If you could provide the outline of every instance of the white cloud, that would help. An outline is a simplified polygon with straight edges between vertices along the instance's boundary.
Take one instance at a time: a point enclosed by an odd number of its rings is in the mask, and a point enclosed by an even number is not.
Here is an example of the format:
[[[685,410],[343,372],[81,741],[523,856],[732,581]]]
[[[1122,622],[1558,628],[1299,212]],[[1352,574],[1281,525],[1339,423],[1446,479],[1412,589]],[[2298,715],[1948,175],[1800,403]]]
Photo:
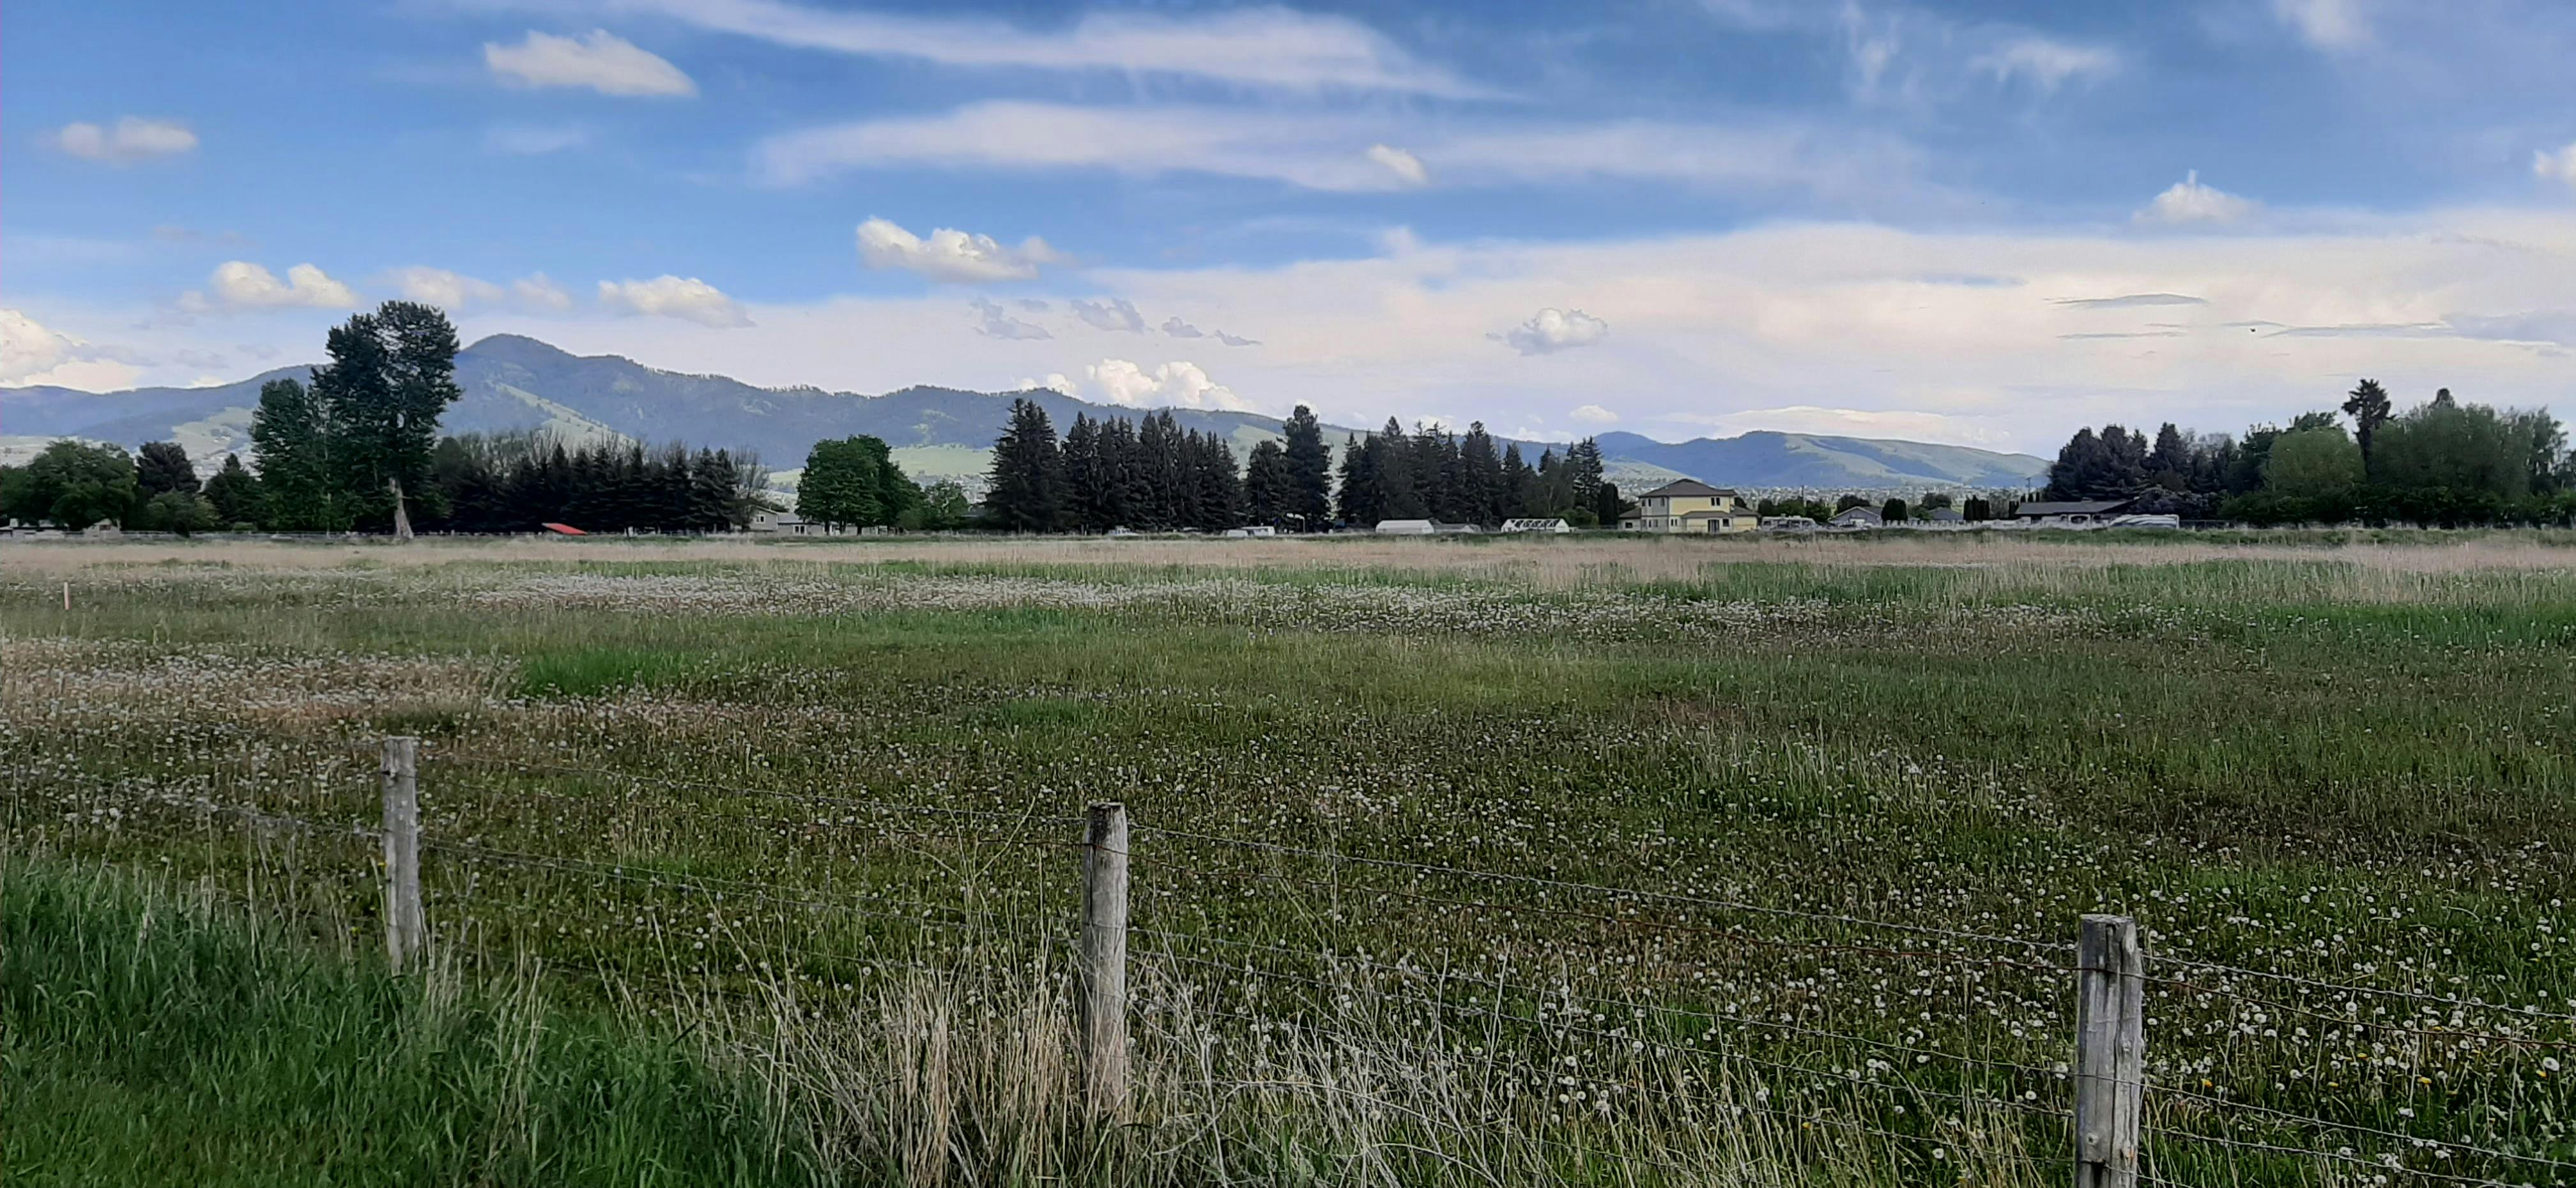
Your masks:
[[[463,307],[470,302],[492,302],[500,300],[505,295],[500,286],[448,270],[419,266],[397,270],[393,275],[395,287],[404,299],[436,305],[451,310]]]
[[[2138,221],[2174,225],[2197,223],[2230,224],[2242,222],[2259,214],[2262,208],[2258,202],[2225,192],[2199,182],[2196,169],[2188,172],[2186,178],[2163,191],[2135,216]]]
[[[978,297],[968,304],[978,313],[977,331],[988,337],[1009,340],[1043,340],[1053,338],[1052,333],[1043,327],[1012,316],[1000,304]]]
[[[601,281],[598,285],[598,301],[605,307],[622,314],[677,318],[716,328],[729,328],[753,325],[747,313],[736,301],[702,280],[666,274],[649,280]]]
[[[541,272],[504,286],[447,270],[415,265],[391,273],[392,284],[404,299],[432,304],[453,311],[472,305],[514,304],[525,309],[544,312],[563,312],[574,304],[570,294]]]
[[[798,184],[850,171],[895,166],[1013,170],[1103,170],[1142,177],[1189,173],[1270,180],[1324,192],[1381,192],[1406,188],[1407,179],[1358,147],[1383,142],[1403,125],[1398,116],[1366,113],[1273,113],[1206,107],[1094,107],[993,100],[930,116],[897,117],[806,129],[770,136],[754,148],[755,172],[772,184]],[[1801,124],[1738,120],[1718,125],[1629,121],[1599,124],[1519,123],[1416,137],[1406,156],[1448,185],[1561,184],[1624,177],[1736,190],[1793,189],[1860,201],[1887,201],[1910,194],[1920,154],[1888,136],[1859,132],[1826,132]]]
[[[872,217],[858,227],[857,240],[861,257],[871,269],[897,268],[912,271],[934,280],[962,283],[990,282],[1034,278],[1042,265],[1061,262],[1064,258],[1037,236],[1030,236],[1014,249],[989,237],[946,228],[936,229],[925,239],[886,219]]]
[[[2565,183],[2572,189],[2576,189],[2576,142],[2554,152],[2545,151],[2535,152],[2533,167],[2535,175],[2545,179],[2554,179]]]
[[[210,279],[209,292],[191,291],[180,297],[179,307],[185,313],[212,313],[243,310],[290,308],[346,309],[362,303],[353,290],[308,262],[289,267],[284,282],[260,264],[235,260],[218,265]]]
[[[53,136],[54,145],[70,155],[95,162],[123,165],[187,153],[197,148],[200,140],[188,126],[177,122],[127,116],[109,128],[94,123],[77,122],[66,125]]]
[[[1205,332],[1175,315],[1168,319],[1161,327],[1163,333],[1172,337],[1190,339],[1205,337]]]
[[[1142,332],[1145,325],[1142,315],[1132,303],[1124,299],[1112,298],[1098,302],[1076,299],[1070,303],[1073,310],[1082,321],[1098,329],[1129,332]]]
[[[1229,389],[1214,382],[1198,365],[1185,361],[1166,362],[1149,371],[1128,360],[1106,359],[1088,368],[1088,375],[1111,403],[1135,407],[1167,407],[1248,411],[1253,407]]]
[[[1423,63],[1363,23],[1340,17],[1297,12],[1283,7],[1258,7],[1183,16],[1138,12],[1093,12],[1060,29],[1033,32],[984,18],[939,19],[804,7],[775,0],[630,0],[628,8],[658,12],[698,26],[795,47],[866,56],[915,58],[952,66],[1114,72],[1139,76],[1180,76],[1299,91],[1396,91],[1455,98],[1491,97],[1494,92],[1464,82],[1445,70]]]
[[[531,30],[519,46],[488,42],[482,47],[486,66],[496,78],[521,86],[587,88],[615,97],[688,97],[697,94],[696,84],[672,63],[601,29],[579,37],[558,36]]]
[[[83,339],[45,327],[18,309],[0,309],[0,386],[58,386],[90,391],[108,391],[132,386],[143,370],[127,352],[93,345]],[[191,358],[203,360],[192,351]]]
[[[552,312],[560,312],[570,310],[574,302],[571,294],[545,274],[540,272],[513,282],[511,288],[513,298],[521,305],[529,309]]]
[[[1612,424],[1619,420],[1618,414],[1598,404],[1584,404],[1573,409],[1568,415],[1577,420],[1593,424]]]
[[[1506,334],[1489,336],[1506,343],[1523,355],[1545,354],[1595,344],[1607,336],[1609,327],[1607,322],[1578,310],[1551,308],[1540,310],[1526,321]]]
[[[1024,378],[1018,381],[1013,390],[1023,391],[1042,390],[1052,390],[1068,396],[1081,396],[1080,388],[1076,381],[1061,373],[1049,373],[1044,379]]]
[[[2313,48],[2329,51],[2347,51],[2366,45],[2372,40],[2373,32],[2364,0],[2273,0],[2272,6],[2275,16],[2290,27]]]
[[[2042,92],[2052,92],[2072,78],[2108,75],[2118,70],[2119,57],[2109,49],[2074,44],[2036,35],[2015,36],[1972,60],[1971,67],[1992,74],[2000,82],[2025,77]]]
[[[1431,180],[1427,168],[1417,156],[1402,149],[1379,143],[1371,146],[1367,151],[1366,156],[1393,174],[1406,185],[1414,187],[1427,186]]]

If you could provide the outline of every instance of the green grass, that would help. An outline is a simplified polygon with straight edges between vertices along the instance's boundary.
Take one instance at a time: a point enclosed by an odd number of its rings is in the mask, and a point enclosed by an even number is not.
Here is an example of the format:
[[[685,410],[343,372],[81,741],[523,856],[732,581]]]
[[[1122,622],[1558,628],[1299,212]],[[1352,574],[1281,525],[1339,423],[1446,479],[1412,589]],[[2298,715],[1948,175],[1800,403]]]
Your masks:
[[[1567,1002],[1663,1041],[1754,1058],[1767,1108],[1931,1139],[1981,1094],[2063,1105],[2059,1080],[1998,1067],[2062,1062],[2071,1025],[2062,975],[1971,960],[2017,951],[1883,931],[1746,910],[1558,894],[1466,876],[1352,866],[1153,833],[1153,827],[1967,932],[2065,940],[2085,910],[2138,915],[2152,955],[2523,1007],[2432,1007],[2203,970],[2151,995],[2150,1066],[2159,1083],[2341,1122],[2576,1158],[2568,1090],[2544,1063],[2575,1031],[2576,983],[2564,907],[2576,883],[2576,565],[2476,566],[2421,541],[2215,555],[2094,535],[2077,563],[1851,564],[1674,541],[1661,580],[1354,564],[1323,545],[1308,568],[1221,574],[1183,564],[870,562],[867,543],[764,562],[579,560],[327,574],[141,569],[90,585],[69,617],[0,582],[0,763],[27,774],[7,798],[9,840],[190,877],[291,888],[296,918],[372,928],[367,860],[190,814],[194,797],[342,824],[373,819],[372,746],[388,731],[427,736],[424,794],[432,835],[664,878],[662,883],[433,853],[431,917],[462,967],[500,978],[524,958],[634,980],[641,1010],[692,1010],[666,983],[734,996],[784,980],[842,1019],[876,1019],[888,969],[929,962],[970,988],[1033,953],[1061,959],[1077,895],[1070,826],[1048,819],[1114,798],[1136,814],[1141,975],[1197,1002],[1399,1050],[1398,1067],[1442,1059],[1400,1045],[1444,1024],[1511,1071],[1615,1099],[1616,1143],[1677,1122],[1616,1043],[1538,1027],[1477,1032],[1476,1003],[1526,1015]],[[1256,1181],[1305,1161],[1319,1183],[1379,1182],[1317,1096],[1255,1175],[1191,1120],[1229,1108],[1198,1099],[1140,1127],[1149,1144],[1215,1160],[1138,1181],[1182,1184],[1220,1164]],[[2260,1164],[2158,1139],[2162,1175],[2312,1183],[2340,1170],[2289,1157]],[[2311,1149],[2337,1135],[2171,1100],[2150,1109],[2159,1124]],[[1789,1145],[1798,1175],[1953,1184],[1959,1169],[1902,1144],[1841,1171]],[[1224,1023],[1206,1076],[1246,1100],[1258,1034]],[[2064,1126],[2014,1116],[2002,1146],[2053,1175]],[[1541,1095],[1477,1099],[1526,1135],[1572,1141]],[[804,1135],[844,1133],[798,1073],[777,1090]],[[1447,1002],[1368,1015],[1301,978]],[[1984,1059],[1869,1069],[1873,1043],[1918,1045]],[[1671,1012],[1709,1012],[1864,1038],[1843,1044]],[[849,805],[846,799],[997,813],[966,820]],[[920,1169],[919,1157],[870,1149],[850,1167]],[[2513,1042],[2432,1038],[2390,1025],[2506,1034]],[[1353,953],[1416,970],[1398,977],[1347,963]],[[631,1009],[566,979],[566,999]],[[767,902],[721,880],[787,889]]]
[[[333,1185],[360,1184],[767,1185],[805,1183],[759,1099],[711,1074],[681,1046],[595,1012],[551,1005],[537,986],[431,990],[242,910],[98,870],[15,854],[0,859],[0,1090],[9,1118],[0,1139],[0,1178],[13,1185]]]

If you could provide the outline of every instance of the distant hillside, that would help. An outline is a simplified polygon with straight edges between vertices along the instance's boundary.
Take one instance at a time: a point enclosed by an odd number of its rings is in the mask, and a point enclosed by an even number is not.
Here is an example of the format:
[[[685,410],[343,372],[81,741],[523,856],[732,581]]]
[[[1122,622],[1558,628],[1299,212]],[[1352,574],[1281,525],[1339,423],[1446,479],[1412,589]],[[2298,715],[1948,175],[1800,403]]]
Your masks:
[[[574,439],[613,436],[754,450],[772,468],[795,468],[816,440],[858,433],[882,437],[918,477],[980,476],[1013,398],[1035,399],[1061,429],[1077,414],[1135,416],[1134,409],[1092,404],[1057,392],[981,393],[923,386],[871,397],[807,387],[765,389],[725,377],[660,371],[617,356],[577,356],[523,335],[496,335],[471,344],[457,356],[457,379],[465,394],[444,420],[450,432],[543,430]],[[2046,470],[2040,459],[1950,446],[1776,433],[1668,444],[1625,432],[1600,437],[1609,477],[1632,490],[1681,475],[1743,487],[2026,486]],[[296,365],[213,388],[147,388],[99,395],[48,386],[0,390],[0,432],[18,438],[74,436],[135,446],[149,440],[176,439],[201,461],[248,448],[249,419],[261,384],[276,377],[303,377],[309,368]],[[1175,409],[1181,426],[1226,437],[1240,455],[1281,432],[1278,419],[1249,413]],[[1363,431],[1327,426],[1332,445]],[[1527,442],[1522,447],[1533,463],[1546,443]]]

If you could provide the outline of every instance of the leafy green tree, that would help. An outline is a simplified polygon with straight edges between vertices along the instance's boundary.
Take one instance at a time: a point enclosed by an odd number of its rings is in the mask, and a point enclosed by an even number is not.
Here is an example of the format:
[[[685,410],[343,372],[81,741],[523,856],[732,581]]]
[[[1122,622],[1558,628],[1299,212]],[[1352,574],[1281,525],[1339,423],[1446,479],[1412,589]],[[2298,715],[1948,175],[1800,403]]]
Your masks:
[[[965,527],[972,513],[972,507],[962,487],[956,481],[943,479],[935,482],[926,489],[922,504],[905,512],[904,528],[934,531],[951,531]]]
[[[335,530],[346,525],[331,482],[330,453],[333,434],[325,404],[305,385],[293,379],[275,379],[262,386],[251,433],[259,480],[265,495],[269,527],[291,531]]]
[[[1324,443],[1320,423],[1310,407],[1300,403],[1283,425],[1284,445],[1283,453],[1289,489],[1285,518],[1293,519],[1304,531],[1323,531],[1332,520],[1332,494],[1329,451]]]
[[[458,338],[445,314],[432,305],[389,300],[372,313],[358,313],[325,337],[330,363],[313,371],[312,392],[327,410],[331,441],[329,460],[330,484],[356,523],[389,524],[398,538],[410,536],[410,493],[426,492],[440,416],[462,394],[452,379]]]
[[[2265,468],[2265,490],[2278,495],[2310,499],[2341,494],[2364,481],[2364,464],[2358,447],[2338,424],[2287,432],[2271,443]]]
[[[985,505],[997,526],[1007,531],[1034,532],[1056,531],[1062,524],[1064,503],[1062,460],[1058,438],[1043,407],[1024,398],[1013,400],[1006,429],[996,444]]]
[[[12,477],[6,486],[7,505],[0,508],[0,515],[31,522],[50,520],[67,529],[80,530],[108,521],[122,526],[134,517],[140,501],[135,462],[118,446],[59,440],[50,444]]]
[[[2378,463],[2371,473],[2375,482],[2396,489],[2450,488],[2458,491],[2491,494],[2510,501],[2532,490],[2534,429],[2484,405],[2466,405],[2438,400],[2388,420],[2379,430]]]
[[[797,486],[797,514],[808,521],[830,526],[866,526],[886,522],[879,495],[880,483],[875,456],[855,437],[817,442],[810,451]]]
[[[183,536],[216,529],[222,525],[211,502],[201,494],[172,490],[166,490],[145,501],[134,516],[136,524],[146,530],[171,532]]]

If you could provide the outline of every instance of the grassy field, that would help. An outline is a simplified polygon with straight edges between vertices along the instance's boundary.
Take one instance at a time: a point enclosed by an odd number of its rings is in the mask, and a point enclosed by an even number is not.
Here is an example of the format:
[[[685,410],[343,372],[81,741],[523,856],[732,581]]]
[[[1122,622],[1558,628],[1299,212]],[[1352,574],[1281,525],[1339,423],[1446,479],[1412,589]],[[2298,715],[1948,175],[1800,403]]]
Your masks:
[[[602,1167],[680,1091],[733,1094],[730,1177],[851,1183],[2060,1183],[2067,1172],[2072,936],[2083,911],[2135,914],[2150,952],[2148,1173],[2177,1183],[2565,1182],[2576,1151],[2559,1061],[2576,1061],[2576,958],[2564,938],[2576,820],[2576,541],[2561,533],[2220,538],[2000,535],[1795,541],[989,541],[0,545],[0,778],[6,781],[8,1175],[38,1176],[98,1123],[41,1085],[149,1094],[148,1070],[102,1057],[56,984],[108,976],[67,927],[19,925],[59,884],[192,903],[190,919],[296,949],[385,1018],[413,1010],[381,976],[373,841],[377,740],[420,734],[429,911],[440,967],[465,998],[560,1014],[568,1046],[528,1067],[622,1060],[646,1071],[624,1140],[536,1126],[519,1145],[411,1164],[426,1180],[524,1182],[552,1151]],[[1103,1133],[1078,1117],[1066,1006],[1083,806],[1105,799],[1134,814],[1138,1101],[1129,1124]],[[296,1141],[244,1113],[208,1117],[206,1145]],[[329,1079],[322,1060],[289,1055],[247,1062],[265,1079]],[[469,1085],[454,1107],[466,1130],[493,1128]]]

